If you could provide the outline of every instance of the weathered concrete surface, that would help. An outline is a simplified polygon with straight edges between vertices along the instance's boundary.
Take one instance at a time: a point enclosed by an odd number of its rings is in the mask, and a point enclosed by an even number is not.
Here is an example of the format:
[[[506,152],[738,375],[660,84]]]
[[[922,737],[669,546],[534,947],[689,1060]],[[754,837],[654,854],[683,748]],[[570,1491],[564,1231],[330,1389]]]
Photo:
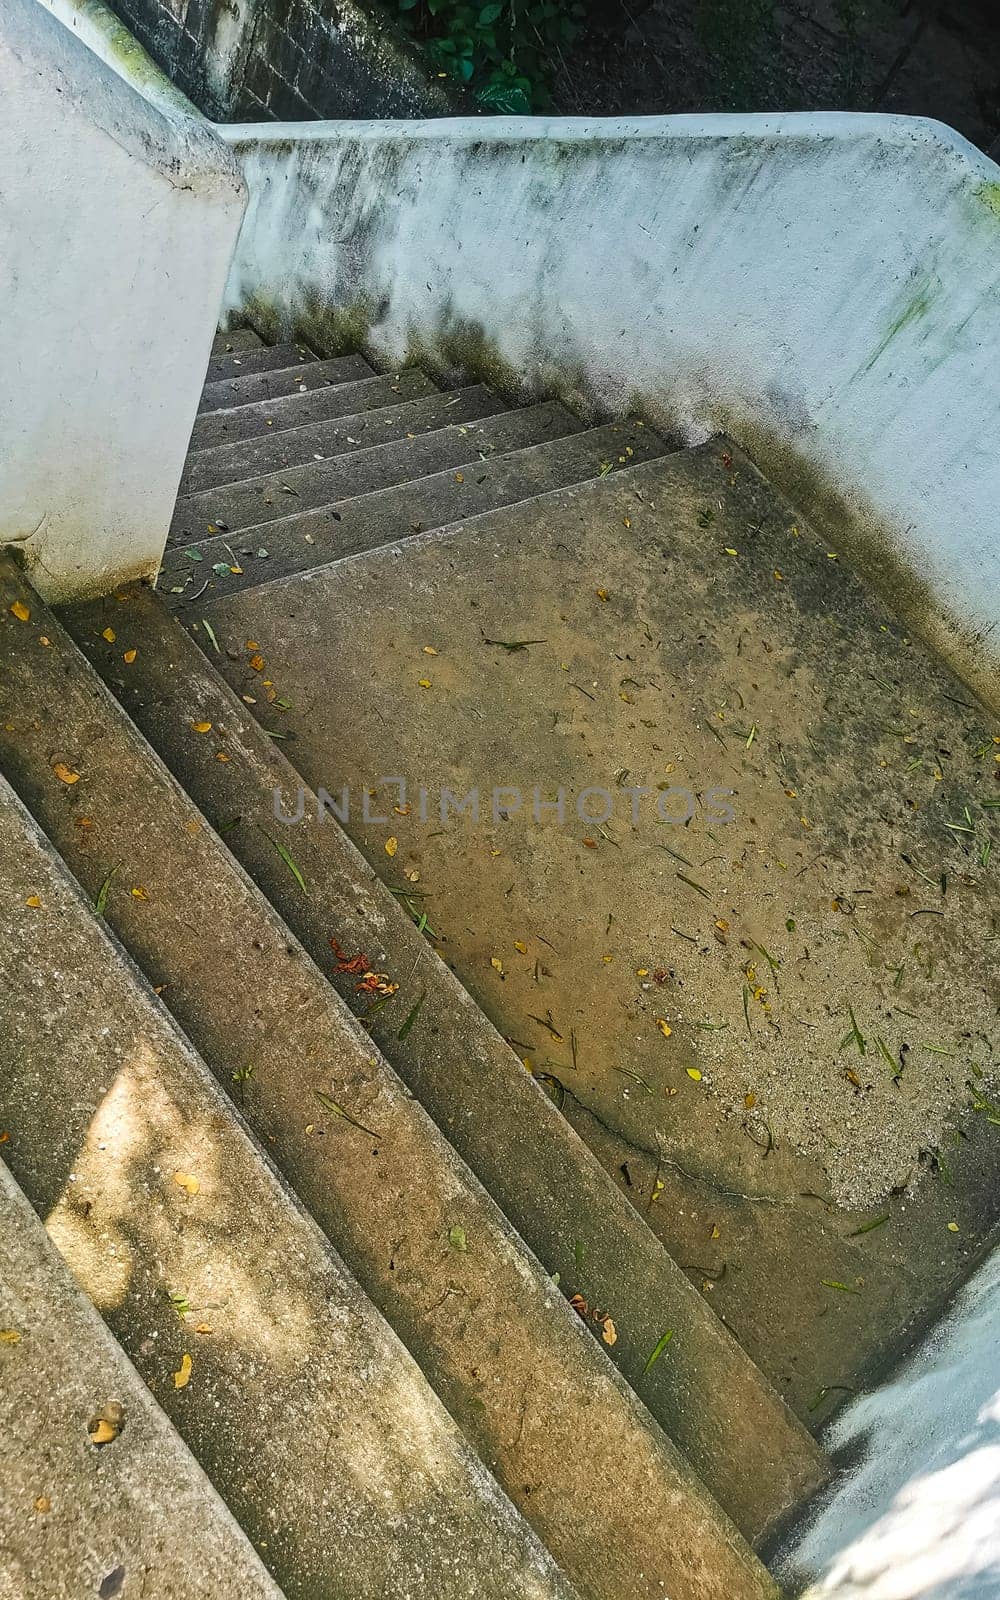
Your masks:
[[[325,361],[317,361],[300,354],[298,362],[270,371],[262,371],[206,383],[199,404],[199,414],[230,409],[355,381],[375,375],[365,359],[357,355],[349,355]]]
[[[232,532],[256,527],[316,509],[450,469],[462,469],[493,456],[581,433],[586,426],[556,401],[507,411],[468,423],[447,424],[430,434],[367,448],[357,448],[333,460],[310,460],[295,468],[274,470],[239,483],[180,498],[170,527],[173,540],[198,540],[220,524]]]
[[[732,446],[717,441],[573,490],[211,605],[205,612],[224,654],[208,651],[315,789],[350,790],[350,833],[376,871],[412,897],[462,981],[537,1074],[753,1356],[807,1418],[876,1360],[963,1275],[997,1221],[1000,1145],[989,1117],[997,1068],[996,841],[1000,726],[865,590],[835,547],[818,541]],[[478,787],[482,819],[438,815],[442,787],[461,797]],[[491,817],[491,789],[512,784],[524,797],[507,821]],[[590,785],[611,795],[611,817],[599,792],[580,817],[573,802]],[[259,647],[271,688],[248,666],[247,640]],[[399,794],[383,773],[407,779],[406,814],[393,812]],[[707,792],[733,789],[731,823]],[[300,829],[282,832],[294,854]],[[418,785],[431,796],[422,821]]]
[[[301,393],[199,416],[191,433],[191,451],[196,452],[322,421],[429,395],[436,392],[435,385],[415,367],[394,374],[374,375],[354,382],[312,391],[303,397]]]
[[[4,1600],[79,1600],[83,1596],[140,1596],[152,1581],[161,1600],[199,1600],[209,1590],[221,1600],[281,1600],[280,1593],[234,1520],[86,1298],[81,1293],[4,1164],[0,1162],[0,1522],[0,1597]],[[122,1414],[116,1435],[103,1444],[91,1442],[94,1419],[117,1419]]]
[[[4,782],[0,818],[5,965],[0,1123],[8,1134],[4,1156],[65,1260],[291,1600],[347,1592],[375,1600],[394,1594],[572,1599],[542,1549],[468,1447],[416,1367],[313,1224],[296,1205],[185,1038],[180,1035]],[[23,646],[32,654],[58,650],[37,645],[37,628]],[[92,820],[97,854],[103,841],[100,812]]]
[[[580,1291],[590,1305],[613,1315],[618,1339],[609,1352],[632,1386],[697,1468],[717,1498],[747,1533],[758,1534],[779,1514],[800,1502],[825,1474],[823,1457],[548,1099],[341,829],[305,804],[302,825],[286,831],[275,821],[273,791],[279,790],[291,815],[300,778],[284,758],[286,713],[276,704],[258,723],[197,648],[196,637],[218,658],[200,622],[189,623],[194,636],[183,632],[148,590],[135,589],[128,602],[129,629],[145,642],[140,656],[127,672],[103,636],[106,626],[118,630],[123,606],[112,599],[69,616],[79,642],[186,789],[220,829],[239,816],[239,826],[224,828],[227,844],[292,927],[318,965],[328,968],[331,931],[346,951],[362,950],[401,987],[389,1006],[357,992],[357,975],[332,973],[341,996],[363,1017],[369,1034],[505,1209],[567,1296]],[[227,762],[219,763],[211,746],[186,736],[185,713],[194,702],[223,734]],[[293,856],[311,891],[304,897],[271,843],[276,832],[293,840]],[[674,1333],[667,1352],[649,1368],[648,1359],[668,1326]],[[255,685],[251,699],[263,701],[275,691]],[[231,646],[233,658],[243,660],[245,639]],[[409,1029],[403,1025],[417,1004],[420,1010]]]
[[[327,460],[358,448],[373,448],[395,440],[407,439],[450,426],[476,421],[506,409],[506,403],[483,385],[475,385],[452,393],[436,394],[396,404],[379,404],[388,391],[383,388],[371,393],[374,408],[336,419],[293,427],[227,445],[191,452],[181,484],[181,494],[196,493],[320,459]],[[384,384],[386,380],[372,379],[371,384]]]
[[[104,898],[105,920],[161,991],[165,1003],[241,1109],[304,1203],[401,1337],[469,1439],[581,1594],[597,1600],[757,1600],[774,1592],[767,1574],[673,1444],[664,1436],[505,1219],[383,1059],[331,986],[170,776],[52,616],[37,613],[25,624],[8,607],[37,604],[8,562],[0,589],[0,762],[90,897],[99,895],[111,863],[118,868]],[[190,739],[211,738],[216,756],[228,756],[222,735],[193,707],[183,719]],[[113,643],[127,666],[128,600],[124,599]],[[52,761],[71,763],[79,782],[61,780]],[[530,1547],[522,1549],[515,1575],[525,1585]],[[594,1472],[595,1440],[609,1470]],[[510,1580],[493,1558],[498,1583]]]
[[[153,104],[121,80],[36,0],[6,0],[0,20],[0,141],[4,172],[0,219],[3,238],[4,367],[0,401],[0,545],[14,543],[23,551],[41,590],[59,599],[105,591],[119,581],[157,570],[246,193],[232,157],[205,122]]]
[[[194,559],[185,547],[172,542],[165,555],[158,586],[167,597],[184,605],[189,594],[213,598],[373,548],[404,537],[569,484],[597,479],[636,461],[662,455],[671,448],[653,429],[632,421],[563,434],[542,443],[481,458],[471,440],[468,452],[454,451],[460,462],[444,471],[292,515],[236,535],[224,534],[198,539],[195,546],[202,559]],[[551,421],[555,414],[558,430],[569,427],[561,408],[549,402],[521,413],[527,420],[520,426],[530,428],[534,412]],[[350,457],[332,469],[349,489],[352,473]],[[382,451],[372,451],[365,469],[387,470]],[[206,507],[215,497],[201,496]]]
[[[533,118],[228,129],[252,193],[226,301],[273,334],[290,327],[329,350],[361,345],[376,363],[413,359],[440,375],[487,378],[526,395],[554,395],[604,414],[635,410],[694,441],[720,428],[730,433],[826,532],[851,546],[905,614],[984,693],[1000,699],[998,498],[996,362],[1000,313],[995,269],[1000,223],[1000,168],[940,124],[900,117],[813,114],[589,120]]]
[[[303,362],[316,360],[315,355],[305,346],[293,344],[252,347],[238,350],[213,351],[206,377],[206,383],[218,382],[228,378],[245,376],[292,367]]]

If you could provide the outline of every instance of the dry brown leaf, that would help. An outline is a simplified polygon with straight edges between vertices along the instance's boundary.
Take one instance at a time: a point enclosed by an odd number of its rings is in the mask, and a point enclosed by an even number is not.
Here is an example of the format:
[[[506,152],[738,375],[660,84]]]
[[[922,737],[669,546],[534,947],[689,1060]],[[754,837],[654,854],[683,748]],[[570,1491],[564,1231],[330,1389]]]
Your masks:
[[[250,659],[249,664],[254,671],[260,672],[264,670],[265,665],[265,661],[262,655],[258,654],[254,654]]]
[[[610,1316],[604,1320],[602,1328],[602,1340],[609,1346],[613,1346],[617,1341],[617,1333],[615,1325]]]
[[[80,774],[62,762],[55,762],[52,769],[57,778],[66,785],[70,786],[79,781]]]
[[[20,601],[15,601],[10,607],[11,613],[19,620],[26,623],[30,620],[30,609]]]
[[[192,1369],[192,1358],[186,1351],[182,1357],[180,1368],[173,1375],[174,1384],[176,1389],[186,1388],[190,1380]]]
[[[37,1514],[44,1515],[50,1512],[52,1508],[52,1503],[50,1497],[43,1495],[39,1495],[34,1502],[34,1508]]]

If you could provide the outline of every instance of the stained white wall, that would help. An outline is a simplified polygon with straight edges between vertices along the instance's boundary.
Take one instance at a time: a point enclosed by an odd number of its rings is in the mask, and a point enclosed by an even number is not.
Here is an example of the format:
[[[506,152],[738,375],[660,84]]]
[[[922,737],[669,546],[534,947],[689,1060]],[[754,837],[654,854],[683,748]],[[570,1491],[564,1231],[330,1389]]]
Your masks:
[[[252,193],[226,304],[327,340],[361,338],[372,356],[389,364],[417,355],[445,374],[464,367],[617,414],[635,404],[693,441],[720,427],[732,433],[805,510],[853,548],[912,618],[983,692],[1000,702],[1000,169],[949,129],[917,118],[813,115],[677,117],[611,121],[527,119],[228,128]]]
[[[207,123],[154,105],[122,80],[36,0],[4,0],[0,12],[0,544],[19,544],[41,592],[53,600],[105,591],[126,578],[156,571],[164,543],[245,196],[236,166]]]
[[[820,1502],[779,1563],[778,1576],[797,1594],[805,1583],[805,1600],[995,1600],[1000,1591],[1000,1252],[994,1252],[960,1294],[952,1310],[891,1383],[849,1405],[823,1439],[829,1450],[855,1458]]]

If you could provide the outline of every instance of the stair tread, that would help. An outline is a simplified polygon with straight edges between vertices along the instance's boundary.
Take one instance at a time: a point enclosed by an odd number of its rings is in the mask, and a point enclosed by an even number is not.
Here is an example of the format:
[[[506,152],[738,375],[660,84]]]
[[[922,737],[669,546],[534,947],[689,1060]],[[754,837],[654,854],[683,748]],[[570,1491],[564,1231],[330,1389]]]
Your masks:
[[[206,373],[206,385],[221,382],[227,379],[244,377],[282,369],[289,369],[306,362],[314,362],[317,358],[307,346],[291,343],[271,346],[265,345],[259,347],[213,354]]]
[[[81,797],[109,859],[123,864],[104,911],[108,923],[145,970],[165,982],[164,1001],[230,1093],[251,1049],[259,1068],[246,1092],[244,1113],[348,1265],[418,1359],[426,1375],[560,1565],[585,1594],[707,1600],[774,1593],[767,1575],[671,1443],[663,1436],[507,1222],[404,1087],[268,903],[209,829],[189,830],[198,814],[53,619],[41,619],[51,644],[30,659],[11,648],[10,588],[5,586],[0,612],[2,723],[30,692],[31,717],[18,716],[14,737],[0,727],[0,760],[72,864],[88,895],[95,894],[106,866],[74,848],[77,833],[47,762],[55,732],[81,773]],[[593,1474],[592,1433],[580,1427],[580,1403],[615,1466],[613,1480]],[[196,710],[185,714],[185,728],[227,754],[225,729],[204,730]],[[115,651],[130,632],[128,597],[118,605]],[[252,998],[252,1042],[233,1026]],[[320,1086],[346,1114],[334,1116],[315,1099]],[[135,882],[147,890],[147,902],[129,894]]]
[[[195,452],[190,454],[179,492],[183,497],[313,462],[318,456],[326,460],[346,453],[428,433],[444,426],[478,420],[507,409],[505,402],[484,386],[477,385],[449,394],[435,392],[425,397],[356,412],[339,419],[329,419]]]
[[[192,453],[300,427],[311,424],[434,394],[439,392],[431,380],[417,368],[405,368],[396,373],[364,376],[324,388],[308,390],[218,411],[202,413],[195,420],[190,446]]]
[[[303,360],[298,364],[263,372],[206,383],[198,407],[200,414],[252,405],[286,396],[293,396],[373,376],[373,370],[361,355],[353,354],[325,360]]]
[[[4,1594],[60,1600],[112,1592],[118,1574],[128,1594],[134,1573],[156,1571],[156,1594],[164,1600],[199,1600],[208,1589],[221,1600],[281,1600],[279,1591],[233,1518],[86,1297],[77,1286],[6,1166],[0,1161],[0,1328],[6,1331],[0,1355],[0,1432],[4,1465],[0,1483],[0,1521],[4,1529],[0,1587]],[[90,1443],[90,1425],[113,1405],[123,1408],[118,1436],[102,1446]],[[17,803],[0,782],[0,805],[16,810]]]
[[[255,350],[264,348],[264,342],[254,330],[246,328],[218,332],[213,340],[212,357],[230,352]]]
[[[482,460],[475,456],[453,469],[272,522],[256,531],[199,539],[195,545],[203,560],[193,562],[183,546],[168,546],[159,581],[160,592],[172,603],[182,603],[186,590],[199,589],[208,598],[254,586],[434,528],[571,483],[597,478],[610,466],[617,471],[619,460],[642,460],[665,453],[671,448],[652,430],[637,422],[606,425]],[[213,573],[215,564],[232,565],[226,546],[237,554],[242,572]]]
[[[107,1323],[283,1587],[294,1594],[341,1592],[344,1572],[368,1600],[429,1585],[456,1600],[473,1593],[566,1596],[540,1547],[473,1455],[401,1345],[248,1136],[211,1074],[115,945],[52,849],[19,806],[0,807],[5,883],[17,905],[41,899],[15,926],[3,997],[5,1066],[0,1110],[12,1169],[84,1291],[104,1307]],[[330,1064],[352,1044],[327,1030]],[[98,840],[104,819],[97,794],[86,794]],[[192,1357],[189,1384],[175,1385],[185,1352]],[[101,700],[77,685],[98,725]],[[240,1041],[242,1065],[256,1042],[250,1029]],[[322,1111],[302,1101],[300,1123]],[[156,912],[155,878],[149,876],[150,911]],[[205,879],[206,904],[219,890]],[[71,705],[61,731],[70,737]]]
[[[501,411],[470,422],[446,422],[441,428],[412,439],[401,439],[362,448],[320,463],[314,460],[267,473],[246,481],[185,496],[178,501],[169,535],[173,541],[194,541],[222,523],[231,534],[303,513],[451,469],[461,469],[482,456],[516,450],[582,432],[585,426],[558,402],[544,402],[534,406]]]

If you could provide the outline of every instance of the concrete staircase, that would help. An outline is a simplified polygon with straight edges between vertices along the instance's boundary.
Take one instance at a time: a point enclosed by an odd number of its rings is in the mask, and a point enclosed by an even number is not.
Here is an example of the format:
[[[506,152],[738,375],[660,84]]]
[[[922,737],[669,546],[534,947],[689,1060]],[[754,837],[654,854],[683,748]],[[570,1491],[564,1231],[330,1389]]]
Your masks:
[[[377,375],[356,355],[321,362],[299,346],[267,347],[246,330],[217,340],[158,590],[140,586],[53,616],[8,556],[0,556],[0,820],[7,979],[0,1002],[8,1066],[0,1082],[1,1154],[66,1266],[61,1267],[8,1179],[4,1212],[18,1295],[38,1298],[4,1311],[2,1437],[18,1462],[0,1486],[3,1520],[19,1537],[0,1554],[0,1595],[131,1594],[131,1563],[170,1543],[175,1507],[151,1491],[141,1515],[102,1490],[102,1565],[123,1581],[96,1574],[90,1532],[36,1506],[67,1502],[110,1470],[140,1473],[149,1437],[164,1441],[160,1465],[193,1504],[192,1567],[156,1592],[193,1594],[198,1563],[225,1566],[234,1591],[309,1596],[585,1597],[589,1600],[754,1600],[777,1592],[754,1551],[827,1475],[822,1452],[434,950],[412,900],[384,885],[309,791],[296,829],[275,822],[272,797],[307,790],[270,718],[265,665],[254,696],[225,681],[230,661],[204,611],[212,601],[473,516],[628,472],[671,451],[641,422],[590,428],[554,402],[510,410],[482,385],[443,394],[417,370]],[[84,1353],[126,1420],[99,1446],[86,1433],[98,1394],[70,1380]],[[31,1371],[41,1432],[28,1439],[17,1362]],[[59,1351],[41,1333],[59,1313]]]

